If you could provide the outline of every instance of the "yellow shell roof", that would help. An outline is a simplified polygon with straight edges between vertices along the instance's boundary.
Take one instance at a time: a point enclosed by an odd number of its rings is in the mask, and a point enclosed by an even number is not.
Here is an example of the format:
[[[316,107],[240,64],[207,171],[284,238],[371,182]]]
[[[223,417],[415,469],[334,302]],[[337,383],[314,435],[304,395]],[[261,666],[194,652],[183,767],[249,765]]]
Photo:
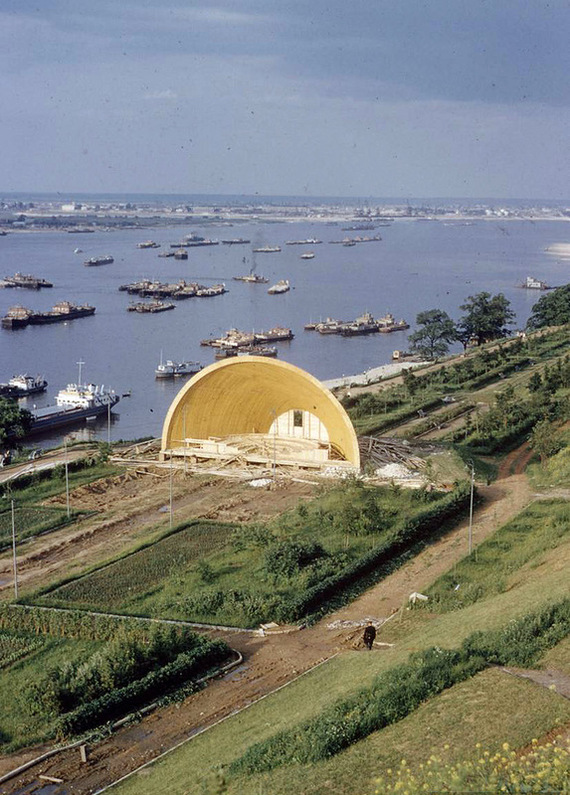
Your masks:
[[[162,450],[177,446],[183,438],[206,439],[213,436],[222,437],[234,434],[268,433],[275,418],[291,410],[308,411],[319,419],[327,429],[330,442],[343,457],[356,467],[360,467],[360,456],[356,434],[347,413],[331,392],[309,373],[291,364],[262,357],[249,356],[228,359],[211,365],[194,376],[179,392],[170,406],[163,425]]]

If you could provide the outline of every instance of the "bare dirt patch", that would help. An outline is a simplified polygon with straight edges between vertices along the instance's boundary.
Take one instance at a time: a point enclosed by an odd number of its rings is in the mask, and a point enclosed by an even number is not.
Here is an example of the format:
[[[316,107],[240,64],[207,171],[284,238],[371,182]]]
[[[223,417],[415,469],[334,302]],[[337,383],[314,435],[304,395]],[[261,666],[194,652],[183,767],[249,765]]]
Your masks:
[[[111,558],[169,525],[170,476],[164,469],[142,474],[133,469],[120,475],[79,487],[70,494],[71,508],[97,512],[96,516],[82,519],[63,529],[34,539],[20,547],[18,555],[18,575],[22,592],[32,590],[59,576],[67,576],[99,561]],[[264,521],[296,505],[314,494],[315,485],[281,477],[267,488],[252,488],[245,480],[186,475],[179,471],[173,478],[173,511],[175,524],[194,518],[205,518],[228,522]],[[12,565],[11,553],[5,553],[0,560],[0,581],[5,581],[4,592],[10,594]],[[48,504],[65,506],[65,494],[47,500]]]

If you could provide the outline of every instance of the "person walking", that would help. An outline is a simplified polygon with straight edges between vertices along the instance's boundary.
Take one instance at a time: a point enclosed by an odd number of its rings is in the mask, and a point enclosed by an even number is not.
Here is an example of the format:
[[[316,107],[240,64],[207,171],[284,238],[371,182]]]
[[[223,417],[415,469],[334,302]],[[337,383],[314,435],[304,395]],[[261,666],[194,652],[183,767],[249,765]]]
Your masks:
[[[366,647],[371,651],[376,635],[376,630],[372,622],[369,622],[365,628],[363,636],[363,640]]]

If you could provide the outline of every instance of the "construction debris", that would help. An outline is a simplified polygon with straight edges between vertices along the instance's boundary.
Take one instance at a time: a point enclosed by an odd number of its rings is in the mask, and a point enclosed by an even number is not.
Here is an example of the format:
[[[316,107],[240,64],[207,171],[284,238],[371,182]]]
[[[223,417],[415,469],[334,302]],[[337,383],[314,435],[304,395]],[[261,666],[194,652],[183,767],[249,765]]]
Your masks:
[[[408,468],[419,470],[425,468],[426,464],[424,459],[414,454],[408,441],[387,437],[375,437],[365,436],[359,438],[359,446],[362,459],[369,461],[377,467],[393,463],[401,464]]]

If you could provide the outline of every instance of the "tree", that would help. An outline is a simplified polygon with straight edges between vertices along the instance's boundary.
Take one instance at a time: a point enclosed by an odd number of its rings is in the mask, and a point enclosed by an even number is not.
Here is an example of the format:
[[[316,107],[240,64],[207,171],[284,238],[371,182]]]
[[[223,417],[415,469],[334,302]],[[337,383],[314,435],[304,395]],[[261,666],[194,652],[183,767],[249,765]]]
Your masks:
[[[537,392],[542,388],[543,382],[541,376],[539,372],[534,372],[529,379],[528,384],[528,388],[529,392],[533,393]]]
[[[539,455],[542,465],[545,465],[547,459],[559,450],[561,446],[559,439],[553,426],[546,418],[538,422],[533,429],[529,441],[530,446]]]
[[[508,326],[512,324],[515,318],[515,314],[510,308],[510,301],[501,293],[494,296],[487,292],[482,292],[468,297],[465,303],[459,308],[467,314],[457,323],[456,338],[460,340],[465,347],[470,340],[475,339],[478,345],[489,341],[506,337],[509,333]]]
[[[547,294],[543,295],[532,308],[531,316],[528,321],[528,327],[533,329],[545,327],[549,326],[562,325],[570,322],[570,284],[560,287]]]
[[[32,415],[28,410],[19,408],[16,401],[5,398],[0,398],[0,443],[2,443],[9,437],[15,440],[22,439],[30,429],[32,420]]]
[[[437,359],[448,352],[449,344],[456,339],[454,323],[445,311],[438,309],[431,309],[419,313],[416,318],[416,324],[421,327],[408,337],[412,351],[429,360]]]

